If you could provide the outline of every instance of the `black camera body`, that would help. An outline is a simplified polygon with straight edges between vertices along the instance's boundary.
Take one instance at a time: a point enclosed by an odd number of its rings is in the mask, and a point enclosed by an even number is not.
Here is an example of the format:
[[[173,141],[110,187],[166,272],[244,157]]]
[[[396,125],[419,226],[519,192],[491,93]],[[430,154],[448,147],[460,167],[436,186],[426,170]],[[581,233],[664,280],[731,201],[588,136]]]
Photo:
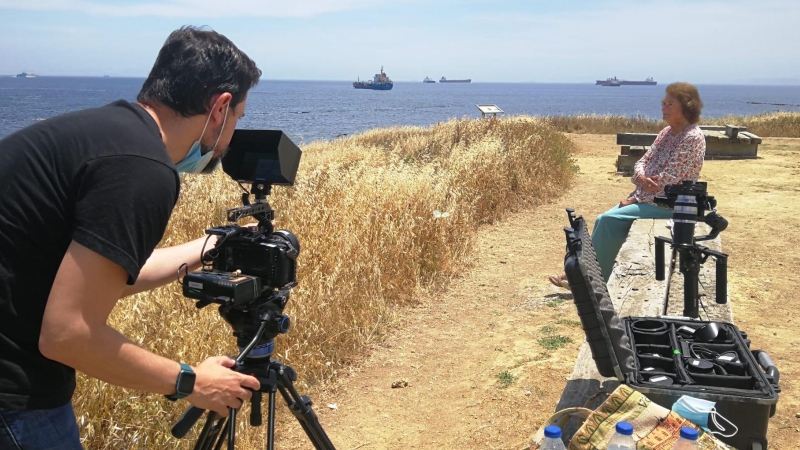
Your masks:
[[[206,230],[207,234],[220,236],[216,246],[204,254],[203,262],[210,267],[188,274],[184,280],[184,296],[201,300],[213,299],[212,302],[224,304],[231,301],[236,306],[249,303],[270,290],[283,290],[292,288],[297,284],[296,273],[297,258],[299,254],[299,244],[296,237],[286,229],[270,233],[234,225],[227,225]]]
[[[239,270],[248,275],[258,277],[265,288],[286,289],[296,285],[296,264],[299,253],[299,244],[295,236],[287,230],[281,230],[271,233],[249,229],[245,227],[226,226],[209,229],[206,233],[228,236],[221,244],[215,247],[212,268],[217,271],[232,272]]]

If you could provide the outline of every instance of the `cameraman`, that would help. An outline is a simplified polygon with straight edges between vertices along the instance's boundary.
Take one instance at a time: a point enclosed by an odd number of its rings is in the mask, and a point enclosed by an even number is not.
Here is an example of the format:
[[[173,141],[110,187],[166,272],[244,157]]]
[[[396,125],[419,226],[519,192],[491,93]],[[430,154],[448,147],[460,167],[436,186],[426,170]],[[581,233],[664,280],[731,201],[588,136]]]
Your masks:
[[[260,384],[256,378],[232,371],[233,359],[213,356],[193,368],[146,351],[124,337],[105,322],[119,298],[170,283],[183,262],[197,270],[204,237],[176,247],[154,250],[162,238],[179,195],[180,172],[212,173],[227,149],[238,119],[244,115],[247,93],[258,81],[262,71],[224,35],[187,26],[169,34],[134,104],[120,100],[105,106],[66,114],[30,126],[0,140],[0,448],[71,449],[82,448],[71,402],[76,383],[75,369],[117,386],[165,395],[172,400],[185,397],[192,405],[227,415],[228,407],[238,408]]]

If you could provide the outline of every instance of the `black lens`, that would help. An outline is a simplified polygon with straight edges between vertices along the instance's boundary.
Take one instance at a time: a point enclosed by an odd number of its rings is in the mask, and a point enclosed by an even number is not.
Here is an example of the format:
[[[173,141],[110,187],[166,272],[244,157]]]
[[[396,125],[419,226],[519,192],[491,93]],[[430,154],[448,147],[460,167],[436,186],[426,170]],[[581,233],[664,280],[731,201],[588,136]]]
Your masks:
[[[273,236],[279,237],[289,244],[296,250],[299,256],[300,246],[299,241],[295,234],[288,230],[282,229],[274,232]]]

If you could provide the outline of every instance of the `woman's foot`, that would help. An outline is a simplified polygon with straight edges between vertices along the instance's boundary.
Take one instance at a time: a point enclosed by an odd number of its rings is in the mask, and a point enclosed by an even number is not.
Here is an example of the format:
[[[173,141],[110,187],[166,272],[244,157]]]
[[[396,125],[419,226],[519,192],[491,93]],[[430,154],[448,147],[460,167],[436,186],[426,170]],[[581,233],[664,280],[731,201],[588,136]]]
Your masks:
[[[548,276],[548,280],[554,285],[561,288],[569,289],[569,284],[567,278],[565,274],[558,275],[552,275]]]

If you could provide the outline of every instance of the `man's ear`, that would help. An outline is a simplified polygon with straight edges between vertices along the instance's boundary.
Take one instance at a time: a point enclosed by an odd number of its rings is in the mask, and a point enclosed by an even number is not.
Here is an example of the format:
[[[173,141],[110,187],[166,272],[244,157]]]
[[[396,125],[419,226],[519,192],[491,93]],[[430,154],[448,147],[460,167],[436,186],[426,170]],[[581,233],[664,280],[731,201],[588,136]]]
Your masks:
[[[211,105],[212,121],[215,123],[221,124],[227,109],[230,109],[230,104],[232,101],[232,93],[224,92],[215,96],[211,100]]]

